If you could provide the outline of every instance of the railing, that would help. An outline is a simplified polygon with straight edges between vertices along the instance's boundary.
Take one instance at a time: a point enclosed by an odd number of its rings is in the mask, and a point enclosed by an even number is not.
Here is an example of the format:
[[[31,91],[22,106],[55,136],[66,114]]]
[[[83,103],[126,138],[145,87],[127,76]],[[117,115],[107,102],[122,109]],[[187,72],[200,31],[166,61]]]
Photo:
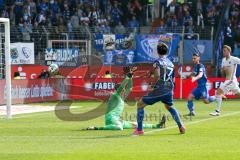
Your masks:
[[[115,28],[109,28],[105,30],[97,27],[93,27],[81,26],[78,28],[70,30],[63,26],[50,27],[42,26],[34,27],[27,29],[22,28],[24,27],[15,26],[11,26],[11,43],[18,42],[34,42],[35,46],[35,60],[36,64],[44,64],[44,52],[47,47],[64,48],[66,49],[72,47],[77,47],[81,49],[81,40],[88,40],[89,43],[84,50],[88,50],[85,54],[94,54],[97,52],[94,48],[94,42],[96,33],[111,34],[119,34],[128,35],[132,33],[135,34],[152,34],[173,33],[177,33],[182,35],[184,34],[185,39],[191,38],[194,39],[205,39],[212,40],[214,35],[213,31],[213,27],[210,26],[202,28],[200,27],[193,27],[189,30],[183,27],[169,28],[164,28],[164,30],[160,30],[157,28],[148,27],[132,28],[122,28],[122,30],[118,30]],[[65,41],[68,43],[61,43],[61,41]],[[51,42],[56,42],[60,42],[54,44]]]

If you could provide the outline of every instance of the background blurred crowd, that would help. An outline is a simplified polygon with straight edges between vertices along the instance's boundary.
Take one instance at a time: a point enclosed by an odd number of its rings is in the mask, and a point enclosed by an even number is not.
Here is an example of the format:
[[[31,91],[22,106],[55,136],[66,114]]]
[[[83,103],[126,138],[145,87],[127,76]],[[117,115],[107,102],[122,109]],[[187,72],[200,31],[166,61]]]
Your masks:
[[[137,28],[148,25],[146,19],[146,15],[153,16],[151,10],[154,8],[147,9],[149,5],[158,3],[159,13],[159,17],[154,17],[161,21],[156,27],[155,33],[163,33],[167,31],[174,32],[179,27],[185,26],[186,32],[189,33],[193,33],[195,27],[199,27],[212,26],[217,27],[221,15],[221,10],[225,4],[224,4],[223,0],[172,0],[170,4],[167,0],[0,0],[0,9],[1,17],[7,17],[11,19],[11,24],[17,26],[22,33],[27,32],[31,32],[33,27],[40,26],[45,26],[49,27],[56,26],[70,32],[74,29],[84,26],[94,27],[94,31],[100,33],[108,33],[113,32],[123,34],[127,32],[126,28]],[[229,20],[226,24],[226,28],[225,37],[228,43],[232,46],[240,44],[240,8],[240,4],[239,0],[232,0],[234,1],[229,11]]]

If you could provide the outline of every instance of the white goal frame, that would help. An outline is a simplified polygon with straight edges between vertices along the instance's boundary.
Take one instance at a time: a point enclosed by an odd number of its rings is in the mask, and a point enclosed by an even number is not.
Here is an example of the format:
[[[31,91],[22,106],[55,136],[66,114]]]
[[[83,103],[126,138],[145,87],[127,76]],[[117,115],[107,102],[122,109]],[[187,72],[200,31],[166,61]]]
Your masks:
[[[8,119],[12,118],[11,107],[12,104],[11,99],[11,62],[10,45],[10,20],[7,18],[0,18],[0,23],[4,24],[4,34],[5,39],[4,43],[5,65],[5,75],[6,85],[5,83],[6,89],[5,91],[6,95],[6,115]]]

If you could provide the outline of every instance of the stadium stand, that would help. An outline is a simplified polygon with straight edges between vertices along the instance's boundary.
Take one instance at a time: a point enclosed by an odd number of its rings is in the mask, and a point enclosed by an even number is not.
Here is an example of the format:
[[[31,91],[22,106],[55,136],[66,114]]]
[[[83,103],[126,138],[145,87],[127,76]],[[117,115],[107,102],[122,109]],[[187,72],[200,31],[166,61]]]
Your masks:
[[[95,33],[101,33],[105,34],[112,33],[118,33],[125,34],[134,32],[149,33],[155,33],[172,32],[181,33],[184,26],[187,39],[196,39],[197,37],[192,33],[198,33],[201,39],[207,38],[210,39],[209,35],[211,35],[211,27],[217,28],[219,19],[224,6],[224,0],[198,0],[194,1],[190,0],[173,0],[169,5],[167,0],[154,1],[146,0],[98,0],[39,0],[2,0],[0,8],[1,17],[11,18],[11,38],[12,42],[16,42],[20,41],[25,42],[32,41],[36,42],[36,55],[44,51],[40,48],[45,48],[47,38],[64,39],[65,35],[61,33],[66,33],[69,35],[69,39],[94,39]],[[234,53],[239,54],[240,33],[239,32],[240,23],[239,18],[239,0],[235,0],[229,11],[229,21],[226,25],[225,39],[227,44],[236,49]],[[159,13],[157,18],[148,8],[149,5],[153,5]],[[148,23],[147,18],[153,17],[153,22]]]
[[[237,0],[235,0],[233,4],[231,6],[229,13],[229,22],[228,22],[226,27],[225,38],[226,42],[225,43],[229,45],[233,48],[233,52],[235,56],[240,56],[240,16],[240,2]]]

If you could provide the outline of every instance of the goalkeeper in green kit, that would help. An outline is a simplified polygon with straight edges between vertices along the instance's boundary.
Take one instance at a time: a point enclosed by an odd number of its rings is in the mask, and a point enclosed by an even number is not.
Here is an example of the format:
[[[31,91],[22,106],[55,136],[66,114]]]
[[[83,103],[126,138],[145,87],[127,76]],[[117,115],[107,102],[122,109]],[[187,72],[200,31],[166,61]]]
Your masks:
[[[117,130],[130,129],[137,128],[137,123],[135,122],[126,121],[122,120],[121,119],[120,117],[123,112],[124,108],[124,101],[132,90],[133,82],[132,80],[133,72],[136,71],[137,67],[131,67],[133,68],[128,67],[124,67],[123,70],[126,75],[126,77],[120,85],[116,85],[115,87],[115,91],[111,96],[107,104],[107,111],[105,115],[105,126],[103,127],[89,127],[85,130]],[[155,128],[161,128],[165,127],[166,118],[165,114],[161,119],[160,123],[158,124],[143,124],[143,127],[152,129]]]

